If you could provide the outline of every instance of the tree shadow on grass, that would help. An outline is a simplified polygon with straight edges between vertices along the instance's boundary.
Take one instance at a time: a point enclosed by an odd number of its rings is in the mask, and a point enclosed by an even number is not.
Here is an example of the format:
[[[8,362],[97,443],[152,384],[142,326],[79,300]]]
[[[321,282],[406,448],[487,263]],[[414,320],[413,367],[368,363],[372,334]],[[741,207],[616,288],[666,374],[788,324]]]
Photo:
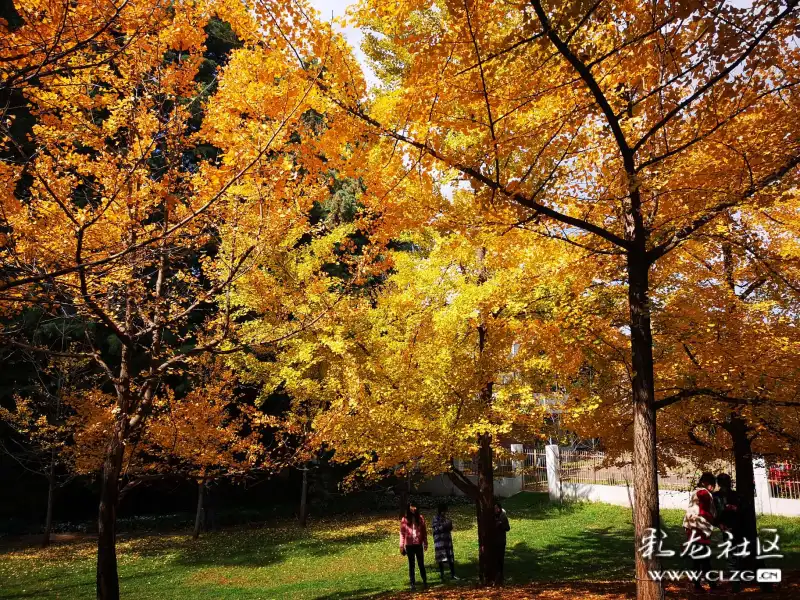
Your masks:
[[[505,562],[506,582],[511,585],[531,585],[537,589],[575,589],[574,598],[583,597],[578,590],[594,590],[598,581],[633,582],[634,539],[630,520],[616,509],[570,503],[550,503],[547,494],[525,493],[503,502],[513,522]],[[174,567],[198,572],[199,578],[227,577],[225,567],[263,567],[298,558],[316,559],[341,554],[349,560],[357,554],[383,561],[383,543],[389,549],[395,537],[395,515],[377,514],[318,524],[306,530],[280,524],[262,528],[230,529],[205,535],[198,540],[192,540],[186,535],[134,535],[124,538],[122,552],[158,560],[168,554]],[[322,585],[327,576],[342,579],[339,573],[321,574],[318,600],[365,599],[396,595],[402,584],[399,571],[382,582],[376,570],[375,576],[353,572],[359,579]],[[438,572],[431,549],[426,555],[428,572],[434,595],[448,590],[467,593],[474,588],[477,578],[477,549],[470,555],[457,556],[457,574],[465,580],[459,586],[438,584]],[[458,530],[474,535],[476,515],[472,506],[458,506],[450,512]],[[685,537],[679,524],[670,523],[668,529],[670,546],[678,550]],[[224,585],[235,585],[238,576],[250,586],[249,575],[234,573]],[[58,587],[50,580],[42,586],[51,594],[73,586]],[[515,526],[527,521],[542,522],[535,530]],[[350,584],[354,589],[329,593],[324,591]],[[42,592],[13,596],[19,598],[41,597]],[[296,583],[307,591],[310,582],[298,579]],[[787,548],[785,553],[797,558],[799,554]],[[289,577],[285,583],[288,589],[295,585]],[[247,593],[259,594],[257,585]]]
[[[512,536],[506,555],[506,574],[510,582],[581,580],[590,575],[592,579],[617,579],[631,576],[633,552],[631,534],[625,530],[608,527],[570,536],[560,536],[553,545],[536,547],[525,541],[514,542]],[[380,526],[362,528],[356,533],[332,537],[318,537],[314,532],[302,533],[292,532],[275,540],[270,530],[242,532],[240,539],[231,539],[229,544],[220,544],[207,537],[207,547],[197,542],[187,542],[180,552],[179,563],[194,567],[254,566],[263,567],[291,557],[303,556],[312,559],[338,554],[363,544],[390,542],[393,536],[384,523]],[[505,503],[514,520],[539,520],[558,519],[580,510],[580,506],[573,504],[550,504],[546,494],[524,494]],[[321,593],[317,598],[328,600],[343,598],[372,598],[396,592],[398,581],[388,582],[383,589],[371,582],[360,588],[331,593]],[[457,562],[457,573],[464,581],[457,589],[467,589],[477,581],[477,554]],[[451,514],[458,528],[466,531],[476,528],[473,507],[460,507]],[[426,554],[429,581],[435,585],[439,577],[432,550]],[[436,585],[437,590],[451,587]]]
[[[358,592],[345,592],[316,596],[314,600],[342,600],[352,598],[358,600],[389,600],[397,598],[433,598],[451,600],[507,600],[536,597],[541,594],[550,600],[561,598],[571,600],[589,597],[607,600],[631,600],[635,598],[635,583],[630,581],[592,582],[581,581],[577,582],[539,582],[523,586],[511,585],[492,587],[480,587],[474,584],[436,586],[422,592],[398,591],[383,591],[365,590]]]
[[[607,527],[585,531],[577,535],[563,535],[555,543],[539,547],[532,546],[528,541],[510,542],[506,552],[504,567],[506,585],[535,584],[536,589],[575,589],[574,598],[580,598],[586,593],[598,593],[598,587],[623,599],[633,584],[633,549],[631,535],[623,529]],[[434,597],[495,598],[512,598],[517,596],[497,594],[486,588],[480,588],[480,594],[472,596],[478,580],[478,567],[476,555],[460,561],[457,556],[456,571],[462,582],[451,582],[446,574],[446,584],[439,583],[438,567],[433,562],[433,556],[430,552],[427,556],[428,581],[432,584],[429,594]],[[365,599],[393,597],[401,593],[389,589],[377,590],[373,588],[316,596],[316,600],[337,600],[341,598],[356,598]]]
[[[582,502],[566,499],[561,502],[551,502],[550,498],[548,493],[532,492],[522,492],[500,502],[511,516],[522,519],[531,519],[540,520],[552,518],[560,518],[579,512],[583,509]]]
[[[598,600],[633,600],[635,596],[635,583],[622,581],[602,582],[582,581],[578,582],[553,582],[547,583],[541,582],[523,585],[508,585],[488,588],[473,586],[456,590],[434,590],[426,598],[433,598],[467,600],[516,600],[520,598],[535,598],[542,597],[551,600],[581,600],[587,597]],[[373,600],[388,600],[396,598],[402,598],[408,594],[396,593],[387,593],[382,596],[372,596]]]
[[[578,535],[561,536],[558,544],[551,544],[541,547],[533,547],[526,541],[510,542],[505,554],[504,573],[507,581],[517,583],[565,581],[576,581],[588,579],[610,581],[633,577],[633,550],[631,538],[622,531],[609,527],[601,529],[588,530]],[[478,575],[477,557],[472,557],[468,560],[458,562],[459,573],[471,580],[476,580]]]
[[[290,556],[302,555],[312,559],[333,555],[358,545],[389,540],[389,534],[384,527],[376,526],[355,533],[334,536],[318,535],[312,530],[290,529],[257,529],[237,530],[209,533],[197,540],[177,539],[175,535],[160,537],[145,536],[129,540],[128,545],[122,552],[131,552],[143,557],[157,558],[167,553],[178,553],[177,562],[182,565],[202,567],[249,566],[262,567],[279,562]]]
[[[556,502],[551,502],[547,493],[533,492],[522,492],[510,498],[500,501],[512,520],[537,520],[558,519],[581,511],[581,503],[572,501]],[[448,515],[453,521],[455,530],[468,530],[476,527],[476,511],[474,505],[463,505],[452,508]],[[433,517],[433,512],[430,515],[423,513],[430,523]]]
[[[48,598],[52,594],[56,598],[55,594],[59,594],[71,589],[85,589],[89,597],[93,591],[94,582],[79,583],[66,585],[60,585],[56,588],[39,588],[35,590],[8,594],[4,593],[0,595],[0,599],[5,600],[14,600],[30,598]]]
[[[36,582],[36,589],[32,590],[27,590],[10,594],[4,593],[0,589],[0,600],[15,600],[27,598],[45,598],[52,597],[57,598],[69,590],[83,590],[82,597],[94,597],[95,585],[96,585],[94,577],[85,581],[67,584],[59,583],[58,579],[50,578]],[[120,583],[124,593],[126,582],[138,579],[158,576],[158,572],[152,571],[147,572],[140,572],[130,575],[125,575],[120,577]]]

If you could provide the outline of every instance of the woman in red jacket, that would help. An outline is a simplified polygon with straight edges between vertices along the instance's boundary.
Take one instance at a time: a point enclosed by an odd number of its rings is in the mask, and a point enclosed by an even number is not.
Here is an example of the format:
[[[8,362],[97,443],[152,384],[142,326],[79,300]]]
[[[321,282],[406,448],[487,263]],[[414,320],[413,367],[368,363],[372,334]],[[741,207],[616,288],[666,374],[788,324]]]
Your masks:
[[[424,553],[429,545],[425,520],[414,504],[410,503],[407,507],[406,515],[401,519],[400,534],[400,553],[408,557],[410,582],[412,591],[416,590],[415,583],[415,560],[419,567],[420,573],[424,586],[427,587],[427,581],[424,560]]]
[[[716,477],[711,473],[707,472],[702,474],[697,487],[692,494],[683,522],[687,535],[688,551],[693,564],[693,571],[702,573],[702,579],[707,580],[706,573],[711,570],[711,535],[716,517],[715,506],[712,493],[716,484]],[[699,579],[694,582],[695,589],[702,590],[702,584]],[[709,585],[713,588],[717,587],[716,581],[711,581]]]

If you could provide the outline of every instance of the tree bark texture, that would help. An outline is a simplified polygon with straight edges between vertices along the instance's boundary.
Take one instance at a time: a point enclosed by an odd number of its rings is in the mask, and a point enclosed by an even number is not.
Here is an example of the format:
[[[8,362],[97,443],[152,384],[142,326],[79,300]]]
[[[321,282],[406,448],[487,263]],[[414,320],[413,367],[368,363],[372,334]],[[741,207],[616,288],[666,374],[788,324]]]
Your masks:
[[[98,600],[119,600],[120,593],[115,542],[116,542],[116,513],[119,495],[119,478],[122,466],[124,454],[124,449],[122,433],[119,420],[114,435],[108,446],[103,468],[100,503],[98,517],[98,548],[96,582]]]
[[[637,548],[649,529],[660,530],[656,443],[656,421],[653,354],[649,296],[649,267],[643,251],[631,251],[628,256],[629,297],[633,377],[632,384],[634,429],[634,528]],[[661,583],[652,579],[648,572],[660,569],[660,561],[654,557],[649,559],[636,552],[635,562],[638,600],[663,600],[664,594]]]

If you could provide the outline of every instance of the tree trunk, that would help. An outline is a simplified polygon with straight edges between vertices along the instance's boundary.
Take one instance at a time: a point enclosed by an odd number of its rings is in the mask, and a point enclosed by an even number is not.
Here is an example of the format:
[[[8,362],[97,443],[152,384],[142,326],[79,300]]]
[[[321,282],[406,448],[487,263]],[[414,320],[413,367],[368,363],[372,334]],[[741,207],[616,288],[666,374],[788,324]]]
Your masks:
[[[53,449],[51,455],[51,462],[48,474],[48,495],[44,533],[42,543],[42,548],[46,548],[50,545],[52,528],[55,490],[55,449]]]
[[[404,484],[400,486],[399,493],[399,502],[400,506],[399,508],[400,518],[406,515],[408,500],[408,493],[405,485]]]
[[[494,583],[497,578],[498,552],[495,531],[494,502],[494,479],[492,457],[491,434],[480,434],[479,439],[478,468],[478,485],[476,505],[477,509],[479,548],[479,580],[481,584],[489,585]]]
[[[103,469],[101,495],[98,518],[98,549],[96,583],[98,600],[119,600],[119,584],[115,543],[116,539],[116,513],[119,495],[119,478],[122,466],[124,454],[123,436],[121,430],[122,425],[118,422],[113,438],[107,449]]]
[[[307,504],[308,482],[308,473],[310,462],[305,462],[302,472],[302,480],[300,504],[299,517],[300,526],[305,528],[307,524],[308,507]]]
[[[732,438],[735,464],[736,490],[740,498],[739,516],[741,528],[741,535],[750,541],[754,548],[757,535],[757,526],[755,504],[755,487],[752,450],[747,425],[741,417],[734,415],[725,426]],[[751,557],[743,557],[743,568],[751,568],[755,565]]]
[[[498,570],[499,549],[497,545],[494,510],[494,477],[492,455],[492,434],[487,432],[478,435],[478,479],[476,504],[477,508],[479,548],[479,582],[484,585],[492,585],[497,582]],[[486,379],[480,391],[480,398],[488,416],[491,412],[494,398],[493,383],[484,370],[483,356],[487,345],[488,330],[484,314],[478,327],[479,374]],[[488,280],[488,273],[485,265],[486,247],[479,247],[476,251],[476,257],[479,268],[477,280],[481,285]]]
[[[405,474],[404,480],[396,484],[395,488],[399,494],[399,500],[400,504],[399,513],[401,520],[406,514],[411,488],[410,472]]]
[[[628,256],[629,297],[633,377],[632,384],[634,428],[634,528],[637,548],[649,529],[660,530],[657,470],[656,437],[656,421],[652,337],[649,298],[649,266],[642,250],[632,250]],[[660,561],[655,558],[648,559],[636,552],[635,560],[638,600],[662,600],[664,596],[661,583],[651,579],[649,571],[660,570]]]
[[[197,501],[196,516],[193,534],[193,539],[198,539],[200,534],[203,514],[203,507],[206,483],[204,479],[203,480],[198,481],[198,494]]]
[[[479,580],[481,585],[488,585],[494,583],[497,577],[498,555],[498,548],[496,543],[494,509],[494,478],[492,460],[491,434],[483,434],[479,436],[478,473],[478,480],[477,484],[455,469],[446,473],[454,485],[468,497],[474,500],[476,507],[476,516],[478,528],[479,554]]]

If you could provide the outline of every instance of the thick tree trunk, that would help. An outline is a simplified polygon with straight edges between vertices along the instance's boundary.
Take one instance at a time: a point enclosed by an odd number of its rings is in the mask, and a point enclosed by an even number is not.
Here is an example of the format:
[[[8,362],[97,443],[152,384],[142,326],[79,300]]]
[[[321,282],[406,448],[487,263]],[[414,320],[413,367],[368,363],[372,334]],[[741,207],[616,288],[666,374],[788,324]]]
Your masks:
[[[734,415],[725,426],[732,438],[735,464],[736,490],[740,497],[741,504],[738,510],[741,528],[741,534],[752,543],[754,548],[757,535],[757,526],[755,504],[755,484],[753,468],[753,457],[751,444],[746,423],[738,416]],[[750,568],[754,565],[754,561],[750,560],[748,565],[742,568]],[[743,562],[747,563],[749,557],[745,557]]]
[[[649,298],[649,266],[642,251],[631,251],[628,256],[629,296],[633,377],[632,383],[634,432],[634,528],[637,548],[649,529],[660,530],[657,470],[656,437],[656,412],[655,407],[653,353]],[[638,600],[663,600],[663,585],[650,577],[649,572],[661,569],[657,558],[648,559],[636,552],[635,562]]]
[[[48,495],[44,534],[42,542],[42,547],[45,548],[50,545],[53,519],[55,488],[55,448],[53,448],[51,452],[51,461],[48,474]]]
[[[479,579],[482,584],[493,584],[497,578],[498,552],[495,531],[494,502],[494,479],[492,457],[491,434],[481,434],[479,438],[477,507],[479,550]]]
[[[750,548],[755,548],[758,535],[757,518],[755,507],[755,482],[753,468],[753,458],[751,438],[749,436],[749,429],[745,421],[737,415],[732,415],[725,427],[732,437],[735,463],[736,490],[740,498],[739,515],[741,531],[740,535],[751,543]],[[755,552],[751,550],[749,554],[741,559],[739,569],[753,571],[766,565],[756,565]],[[759,584],[762,590],[766,592],[773,591],[773,583],[766,582]]]
[[[494,583],[497,577],[497,567],[499,558],[495,532],[494,503],[494,481],[492,459],[491,434],[479,435],[478,474],[478,483],[474,482],[459,471],[454,470],[447,473],[450,479],[458,489],[475,502],[478,530],[479,552],[479,580],[481,585],[488,585]]]
[[[299,522],[301,527],[305,528],[307,524],[308,508],[307,504],[308,484],[308,472],[310,463],[306,462],[304,465],[302,472],[302,479],[300,503],[299,514]]]
[[[107,449],[103,469],[101,495],[98,518],[98,549],[96,583],[98,600],[119,600],[120,594],[115,543],[116,539],[116,513],[119,495],[119,478],[123,462],[124,452],[123,437],[118,427],[112,440]]]
[[[499,549],[497,544],[494,511],[494,476],[492,454],[492,436],[489,432],[478,435],[478,479],[476,504],[477,508],[479,547],[479,582],[484,585],[492,585],[497,582],[498,570]],[[479,374],[485,377],[483,357],[487,345],[488,331],[483,315],[477,329],[478,337],[478,347],[480,355]],[[480,397],[487,414],[491,411],[494,398],[493,383],[488,377],[480,392]],[[476,250],[476,257],[479,268],[478,283],[482,284],[487,281],[488,275],[485,264],[486,248],[481,247]]]
[[[193,533],[193,539],[198,539],[200,534],[201,528],[203,521],[204,499],[206,484],[205,480],[200,480],[198,483],[198,492],[195,523]]]

